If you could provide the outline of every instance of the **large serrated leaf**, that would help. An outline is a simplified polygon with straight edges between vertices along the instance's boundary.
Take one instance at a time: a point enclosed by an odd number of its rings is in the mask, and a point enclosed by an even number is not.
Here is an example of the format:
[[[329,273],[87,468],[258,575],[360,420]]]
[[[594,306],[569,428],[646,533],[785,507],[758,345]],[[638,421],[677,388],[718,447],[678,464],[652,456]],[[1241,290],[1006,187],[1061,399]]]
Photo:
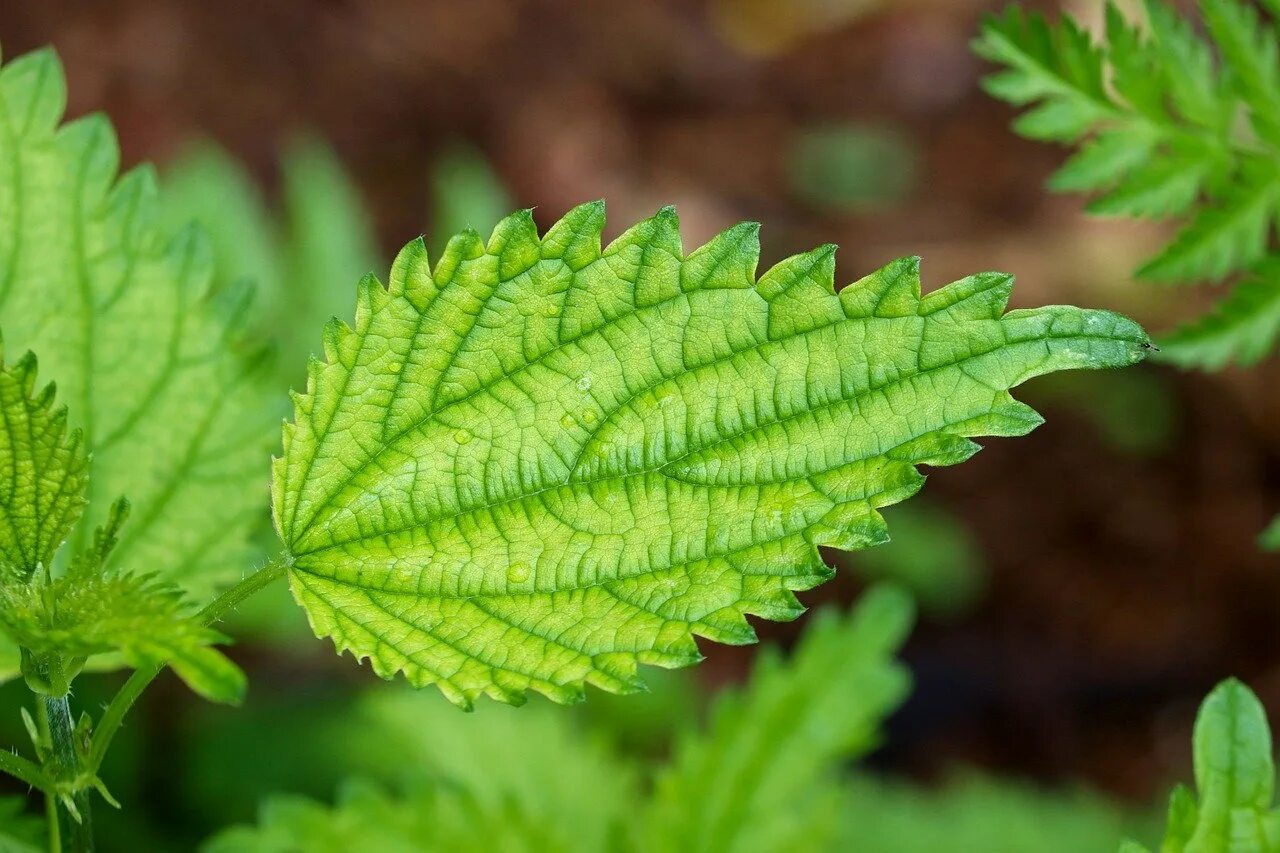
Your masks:
[[[287,551],[290,581],[315,630],[389,677],[402,670],[415,685],[435,684],[461,705],[481,694],[516,702],[529,687],[564,702],[580,696],[585,681],[616,692],[637,688],[636,664],[685,665],[699,658],[693,634],[736,644],[754,639],[745,614],[791,619],[802,610],[793,593],[831,576],[816,547],[863,548],[888,538],[877,508],[906,499],[924,483],[915,466],[960,463],[978,449],[967,436],[1025,434],[1041,420],[1007,391],[1030,377],[1055,370],[1129,365],[1142,359],[1149,345],[1139,326],[1112,313],[1057,307],[1003,313],[1012,278],[1001,274],[977,274],[921,298],[918,261],[903,259],[835,294],[833,246],[785,260],[756,280],[757,226],[738,225],[686,256],[673,210],[664,210],[601,250],[602,204],[577,207],[540,239],[528,211],[504,219],[487,244],[472,232],[455,237],[433,269],[420,240],[401,251],[386,288],[370,277],[360,287],[354,330],[336,322],[325,329],[325,362],[314,361],[274,471],[274,517]]]
[[[115,498],[126,493],[134,506],[133,522],[118,545],[117,560],[160,574],[202,597],[221,581],[236,578],[253,557],[246,538],[260,518],[264,496],[260,468],[269,451],[269,408],[260,400],[253,367],[233,352],[246,303],[234,295],[209,293],[211,262],[206,238],[193,229],[171,237],[154,227],[155,193],[153,172],[145,166],[117,178],[118,148],[109,121],[94,115],[60,126],[66,98],[62,72],[51,50],[18,57],[0,68],[0,223],[0,322],[12,347],[40,352],[46,374],[56,381],[93,458],[87,496],[90,514],[73,535],[83,547]]]

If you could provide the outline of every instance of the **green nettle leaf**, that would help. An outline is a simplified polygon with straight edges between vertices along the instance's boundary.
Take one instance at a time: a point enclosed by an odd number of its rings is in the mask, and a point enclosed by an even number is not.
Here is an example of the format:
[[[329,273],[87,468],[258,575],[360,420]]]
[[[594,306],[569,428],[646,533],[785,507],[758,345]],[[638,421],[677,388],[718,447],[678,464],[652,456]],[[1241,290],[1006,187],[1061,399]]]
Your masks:
[[[22,649],[22,669],[33,689],[63,696],[71,680],[91,654],[118,653],[134,667],[168,662],[193,689],[214,700],[235,701],[244,691],[244,675],[210,645],[225,638],[189,618],[179,590],[150,576],[130,575],[107,567],[127,510],[127,504],[118,501],[91,544],[55,576],[52,570],[57,554],[83,508],[88,487],[87,464],[79,431],[68,434],[66,408],[55,409],[53,384],[35,393],[36,361],[30,353],[10,368],[0,364],[0,529],[0,631]]]
[[[806,630],[800,645],[786,662],[772,648],[762,655],[746,691],[726,694],[716,705],[708,730],[684,733],[669,769],[659,777],[648,819],[643,822],[646,839],[636,849],[767,851],[832,849],[841,804],[831,771],[847,759],[859,757],[877,744],[881,722],[906,698],[911,678],[893,659],[914,621],[910,596],[903,592],[884,586],[868,592],[852,614],[820,613]]]
[[[316,630],[389,677],[401,671],[416,685],[434,684],[461,706],[481,694],[516,703],[530,687],[562,702],[578,699],[587,681],[614,693],[638,689],[637,663],[679,667],[700,659],[693,635],[736,644],[754,640],[746,614],[786,620],[802,611],[794,595],[831,577],[816,547],[864,548],[887,540],[879,508],[914,495],[924,481],[915,466],[961,463],[979,449],[967,436],[1026,434],[1042,420],[1007,391],[1024,380],[1054,370],[1124,366],[1143,360],[1150,343],[1136,323],[1106,312],[1057,307],[1003,312],[1013,279],[996,273],[978,274],[921,297],[918,259],[899,260],[835,294],[832,246],[787,259],[756,280],[757,225],[738,225],[686,256],[672,209],[640,223],[602,250],[603,204],[577,207],[540,238],[528,210],[501,221],[487,244],[472,231],[453,238],[433,269],[420,240],[400,252],[386,288],[371,276],[360,284],[354,329],[333,321],[324,332],[325,361],[313,361],[274,468],[273,507],[293,590]]]
[[[1176,788],[1171,797],[1164,840],[1160,849],[1169,853],[1263,853],[1280,850],[1280,814],[1272,806],[1275,782],[1271,735],[1265,712],[1252,690],[1232,678],[1217,686],[1201,705],[1193,733],[1194,772],[1199,801],[1184,785]],[[1129,841],[1127,850],[1144,850],[1141,846]]]
[[[117,178],[118,149],[110,123],[98,114],[61,125],[66,86],[55,54],[47,50],[25,55],[0,67],[0,223],[0,317],[11,346],[43,353],[43,369],[57,382],[92,456],[87,518],[72,535],[77,547],[84,548],[117,495],[128,495],[134,509],[132,523],[122,532],[115,558],[157,573],[200,598],[222,581],[236,578],[254,558],[247,536],[261,520],[263,497],[260,466],[267,455],[270,407],[263,402],[257,383],[262,358],[246,359],[236,352],[235,330],[242,327],[247,301],[236,293],[210,293],[211,257],[206,238],[192,228],[170,237],[154,225],[157,209],[153,172],[144,166]]]
[[[1162,357],[1183,366],[1218,369],[1231,362],[1250,364],[1273,350],[1280,336],[1273,277],[1278,259],[1271,245],[1280,203],[1280,38],[1252,6],[1241,0],[1206,0],[1201,5],[1209,39],[1160,0],[1145,0],[1147,27],[1132,25],[1114,2],[1108,2],[1105,37],[1097,44],[1069,15],[1052,24],[1043,15],[1014,8],[986,20],[975,51],[1006,69],[988,78],[987,90],[996,97],[1029,110],[1013,127],[1025,136],[1080,145],[1078,150],[1049,182],[1054,191],[1095,193],[1088,209],[1094,214],[1186,221],[1176,238],[1138,269],[1137,276],[1164,283],[1211,282],[1239,278],[1218,308],[1161,341]],[[1045,113],[1072,118],[1050,127],[1045,133]]]

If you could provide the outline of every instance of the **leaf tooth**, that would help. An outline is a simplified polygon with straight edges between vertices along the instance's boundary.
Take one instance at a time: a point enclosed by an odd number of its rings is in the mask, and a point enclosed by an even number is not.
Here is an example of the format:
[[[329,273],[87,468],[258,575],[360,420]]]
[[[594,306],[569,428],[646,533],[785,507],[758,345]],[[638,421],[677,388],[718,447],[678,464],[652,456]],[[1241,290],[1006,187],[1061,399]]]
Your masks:
[[[369,273],[361,277],[357,285],[355,315],[353,328],[357,334],[363,336],[367,333],[378,311],[386,306],[392,298],[375,274]],[[354,348],[347,358],[354,359],[355,352]]]
[[[679,230],[679,218],[675,207],[669,205],[662,208],[653,216],[639,222],[627,229],[604,249],[602,255],[607,256],[621,253],[631,247],[638,247],[645,251],[663,251],[680,260],[683,256],[682,242]]]
[[[533,686],[546,697],[561,705],[574,705],[585,701],[586,696],[585,687],[582,680],[560,683],[548,681],[535,681]]]
[[[848,317],[856,319],[874,317],[900,317],[911,316],[917,313],[920,301],[921,279],[921,259],[917,256],[908,256],[893,261],[879,270],[843,288],[839,295]]]
[[[314,398],[310,395],[292,389],[288,392],[296,413],[300,417],[310,417],[313,412]]]
[[[406,297],[421,311],[436,291],[431,273],[429,254],[423,238],[419,236],[401,249],[393,263],[389,278],[389,291],[391,295]]]
[[[701,662],[704,658],[692,636],[688,631],[684,631],[681,635],[664,646],[651,649],[643,649],[635,653],[638,663],[670,669],[684,668]]]
[[[451,281],[459,266],[465,260],[473,260],[485,255],[485,245],[479,234],[471,227],[450,238],[445,247],[433,273],[433,278],[438,288],[443,288]]]
[[[542,249],[531,207],[508,215],[496,225],[488,242],[487,251],[498,258],[498,274],[501,281],[509,281],[529,269],[540,260]]]
[[[956,321],[971,320],[998,320],[1004,312],[1012,292],[1015,278],[1010,274],[999,272],[985,272],[969,276],[940,288],[921,299],[919,311],[921,316],[940,314]]]
[[[99,198],[107,193],[119,168],[119,146],[113,126],[103,113],[92,113],[60,126],[55,136],[56,143],[81,164],[81,184],[79,188],[82,198]]]
[[[520,707],[527,703],[528,679],[516,675],[506,670],[494,669],[492,673],[492,681],[484,689],[484,694],[498,701],[513,707]]]
[[[783,294],[801,285],[815,285],[827,293],[835,295],[834,282],[836,244],[828,243],[803,253],[793,255],[777,263],[762,275],[755,287],[764,298],[771,302]]]
[[[126,245],[135,246],[151,234],[156,218],[156,208],[154,201],[159,195],[159,182],[154,165],[144,162],[121,175],[109,192],[104,205],[111,211],[106,220],[124,225],[126,229],[123,235]]]
[[[38,368],[38,359],[34,352],[27,350],[12,367],[11,371],[14,377],[19,383],[23,396],[29,398],[33,396]]]
[[[824,545],[842,550],[859,550],[887,543],[890,539],[887,525],[880,513],[863,501],[838,504],[804,534],[813,545]]]
[[[772,590],[766,595],[743,602],[742,607],[744,613],[772,621],[793,621],[807,610],[791,589],[780,587]]]
[[[960,464],[970,458],[981,450],[981,446],[966,437],[962,432],[936,431],[921,436],[891,451],[891,457],[904,460],[914,465],[922,464],[938,467]]]
[[[759,640],[755,630],[746,620],[740,605],[723,608],[701,617],[693,626],[694,632],[715,642],[730,645],[749,645]]]
[[[630,652],[606,652],[592,656],[593,672],[587,676],[588,681],[598,687],[620,695],[647,691],[647,684],[638,676],[636,656]]]
[[[338,364],[349,370],[355,366],[353,362],[355,346],[358,342],[354,331],[338,317],[331,317],[324,327],[322,337],[325,359],[330,364]]]
[[[701,289],[745,289],[755,287],[755,274],[760,252],[760,224],[755,222],[742,222],[722,232],[689,255],[681,267],[681,288],[686,291]]]
[[[545,258],[559,258],[572,270],[577,271],[601,257],[601,238],[606,216],[606,206],[604,200],[597,200],[576,206],[569,211],[548,230],[541,242],[541,255]]]
[[[194,221],[176,231],[164,248],[164,253],[169,259],[173,269],[187,271],[212,270],[214,263],[213,244],[204,229]],[[175,276],[174,284],[187,288],[194,298],[204,297],[212,282],[212,276],[189,275]],[[232,301],[223,317],[239,309],[233,305],[235,300],[243,297],[243,289],[248,283],[237,283],[218,296]]]
[[[64,70],[56,53],[50,46],[21,55],[0,68],[0,109],[9,114],[11,124],[17,131],[18,136],[39,135],[52,131],[62,117],[66,106],[67,94]]]
[[[307,363],[307,384],[306,382],[307,393],[313,395],[319,392],[324,381],[324,375],[326,366],[326,362],[313,354],[308,356]]]

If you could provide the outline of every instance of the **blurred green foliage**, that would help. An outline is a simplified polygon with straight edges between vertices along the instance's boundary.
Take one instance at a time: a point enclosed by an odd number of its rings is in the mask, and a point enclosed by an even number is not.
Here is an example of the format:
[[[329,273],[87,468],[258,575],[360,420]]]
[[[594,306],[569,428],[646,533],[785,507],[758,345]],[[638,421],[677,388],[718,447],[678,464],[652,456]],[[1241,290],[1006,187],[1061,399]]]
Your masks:
[[[1200,706],[1193,733],[1193,758],[1196,793],[1184,786],[1176,787],[1171,796],[1161,853],[1273,853],[1280,850],[1280,810],[1273,802],[1276,779],[1270,728],[1263,707],[1251,690],[1236,679],[1228,679],[1216,687]],[[1146,847],[1132,841],[1124,843],[1121,853],[1144,853]]]
[[[1086,792],[1051,793],[966,775],[934,792],[846,769],[877,744],[880,724],[906,693],[907,673],[892,659],[910,624],[910,602],[904,594],[884,587],[871,590],[849,616],[827,611],[812,618],[799,644],[786,659],[769,649],[743,687],[722,689],[705,723],[689,704],[686,683],[653,706],[648,731],[676,737],[670,758],[624,746],[634,734],[633,722],[606,715],[555,707],[538,698],[519,710],[487,702],[471,714],[460,714],[438,696],[393,685],[372,689],[350,705],[299,695],[272,709],[247,709],[254,719],[234,723],[235,737],[204,719],[191,729],[206,736],[205,758],[192,765],[190,783],[237,773],[255,789],[294,777],[281,788],[301,792],[267,798],[256,825],[228,828],[207,845],[209,851],[378,850],[683,850],[760,851],[828,850],[1045,852],[1107,848],[1144,825]],[[245,808],[248,798],[208,782],[200,799]],[[326,743],[327,750],[282,754],[278,742],[291,739],[300,744]],[[334,806],[316,789],[327,785],[339,788]],[[330,782],[340,769],[357,781]],[[263,779],[255,770],[260,763],[274,779]],[[342,721],[342,735],[325,719]],[[232,717],[206,707],[205,715]]]
[[[806,127],[799,131],[788,154],[786,168],[792,191],[797,198],[814,207],[837,212],[858,213],[890,207],[904,200],[916,186],[919,155],[915,143],[907,136],[890,127],[866,124],[846,123]]]
[[[922,498],[911,504],[894,507],[885,511],[892,531],[892,541],[877,548],[836,556],[841,562],[851,564],[856,571],[871,580],[895,582],[911,592],[923,612],[930,617],[946,620],[964,615],[979,601],[985,587],[987,569],[977,544],[961,520],[943,507]]]

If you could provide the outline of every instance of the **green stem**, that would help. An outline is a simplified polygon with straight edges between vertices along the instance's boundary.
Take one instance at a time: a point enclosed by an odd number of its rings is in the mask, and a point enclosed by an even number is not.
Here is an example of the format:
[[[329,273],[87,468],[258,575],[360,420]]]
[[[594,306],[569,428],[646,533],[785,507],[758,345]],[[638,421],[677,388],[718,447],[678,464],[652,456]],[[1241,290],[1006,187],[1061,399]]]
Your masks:
[[[55,779],[74,779],[80,775],[80,761],[75,742],[75,729],[70,710],[68,696],[57,697],[41,696],[43,722],[47,728],[51,750],[50,759]],[[70,796],[77,814],[72,813],[64,802],[54,802],[50,808],[48,801],[55,800],[57,795],[47,792],[47,809],[51,818],[50,830],[51,844],[56,841],[59,845],[56,849],[70,853],[86,853],[94,849],[91,820],[89,790],[79,790]]]
[[[145,689],[164,667],[160,665],[135,670],[113,698],[95,729],[88,764],[90,772],[97,774],[111,741],[122,724],[124,717]],[[218,620],[244,601],[284,575],[289,560],[281,556],[240,581],[200,611],[197,619],[206,626]]]

